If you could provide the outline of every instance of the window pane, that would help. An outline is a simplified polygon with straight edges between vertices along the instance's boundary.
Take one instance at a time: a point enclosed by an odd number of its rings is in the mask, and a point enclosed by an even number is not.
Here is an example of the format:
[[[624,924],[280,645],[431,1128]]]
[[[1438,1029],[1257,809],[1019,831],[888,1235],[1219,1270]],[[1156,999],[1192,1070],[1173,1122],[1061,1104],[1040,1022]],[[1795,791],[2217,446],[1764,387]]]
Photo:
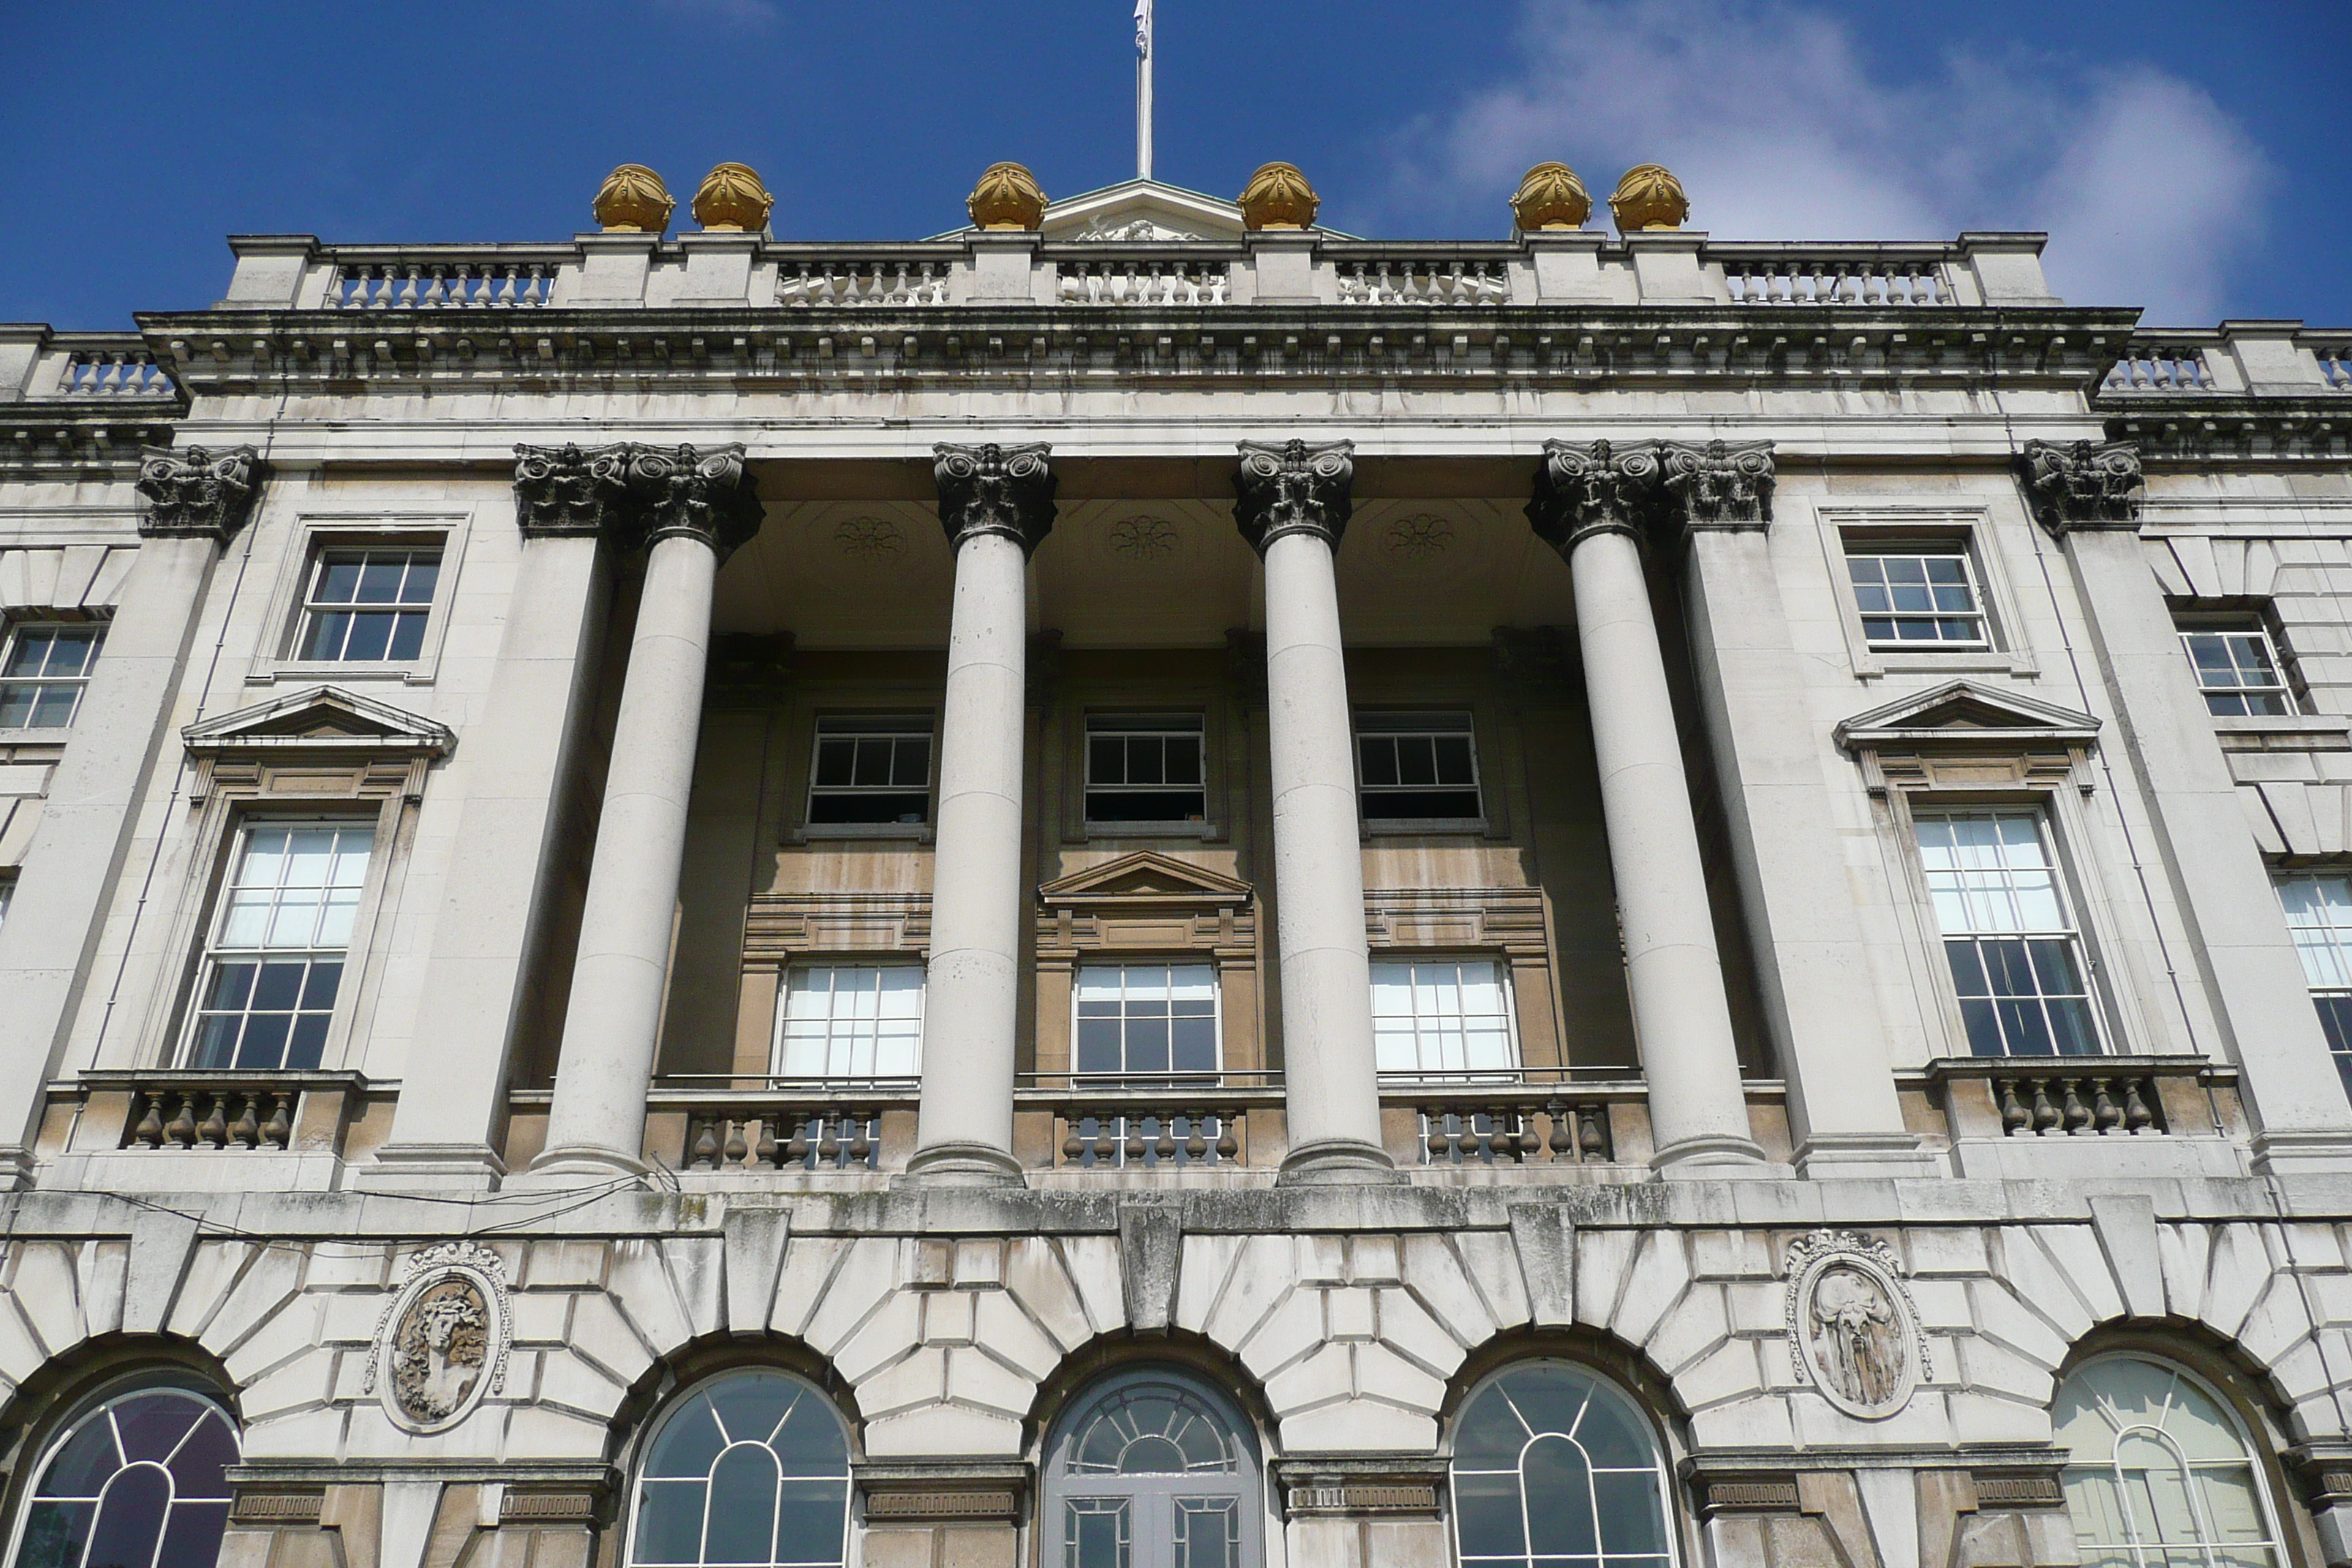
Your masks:
[[[677,1408],[651,1444],[635,1495],[627,1563],[644,1568],[656,1564],[807,1564],[835,1568],[844,1562],[847,1487],[846,1448],[838,1420],[818,1394],[800,1380],[773,1372],[731,1373],[694,1394]]]
[[[914,1077],[919,1068],[923,971],[914,964],[805,966],[790,971],[779,1018],[773,1070],[779,1077],[836,1079]]]
[[[1213,965],[1146,963],[1089,964],[1080,969],[1075,989],[1076,1071],[1090,1074],[1213,1073],[1219,1068],[1215,984]]]
[[[1963,546],[1955,544],[1906,549],[1880,546],[1860,551],[1849,545],[1848,570],[1866,638],[1874,645],[1921,647],[1939,645],[1984,646],[1987,640],[1984,619],[1970,562]]]
[[[1517,1068],[1514,1030],[1499,965],[1490,961],[1381,962],[1372,966],[1372,1005],[1380,1068],[1384,1072],[1455,1073],[1473,1068],[1489,1072]]]

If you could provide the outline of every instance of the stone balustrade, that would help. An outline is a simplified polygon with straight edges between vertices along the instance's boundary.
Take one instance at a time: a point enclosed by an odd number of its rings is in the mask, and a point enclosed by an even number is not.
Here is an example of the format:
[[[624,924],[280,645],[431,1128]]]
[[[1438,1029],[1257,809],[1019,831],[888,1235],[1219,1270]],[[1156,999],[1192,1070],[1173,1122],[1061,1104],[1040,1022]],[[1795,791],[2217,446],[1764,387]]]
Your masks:
[[[159,364],[145,341],[136,332],[57,332],[36,327],[0,327],[0,403],[47,401],[100,404],[175,404],[180,390]]]
[[[2352,336],[2340,330],[2309,331],[2298,321],[2232,321],[2213,328],[2137,331],[2102,380],[2099,392],[2103,400],[2209,395],[2295,395],[2352,391]]]
[[[1950,1058],[1930,1063],[1923,1078],[1948,1119],[1951,1137],[1958,1139],[2100,1139],[2240,1136],[2244,1131],[2236,1092],[2236,1069],[2195,1056]]]
[[[360,1074],[336,1072],[272,1072],[222,1070],[141,1069],[86,1071],[77,1077],[60,1107],[73,1118],[72,1146],[90,1152],[346,1153],[345,1134],[364,1107],[368,1085]]]
[[[1314,232],[1252,235],[1241,242],[1032,241],[1024,248],[992,243],[1009,237],[959,233],[923,242],[857,246],[787,242],[744,235],[582,236],[566,244],[332,247],[306,236],[237,237],[238,268],[222,309],[417,311],[695,307],[940,309],[1026,301],[1043,306],[1209,308],[1271,301],[1360,307],[1475,307],[1559,303],[1893,310],[2054,304],[2040,268],[2040,235],[1965,234],[1954,241],[1906,246],[1712,244],[1705,234],[1675,234],[1671,266],[1648,254],[1664,237],[1637,235],[1631,243],[1591,231],[1449,245],[1356,240]]]
[[[1561,1087],[1529,1086],[1498,1092],[1469,1089],[1416,1105],[1421,1134],[1421,1163],[1427,1165],[1607,1163],[1614,1161],[1609,1101],[1600,1098],[1585,1099]]]

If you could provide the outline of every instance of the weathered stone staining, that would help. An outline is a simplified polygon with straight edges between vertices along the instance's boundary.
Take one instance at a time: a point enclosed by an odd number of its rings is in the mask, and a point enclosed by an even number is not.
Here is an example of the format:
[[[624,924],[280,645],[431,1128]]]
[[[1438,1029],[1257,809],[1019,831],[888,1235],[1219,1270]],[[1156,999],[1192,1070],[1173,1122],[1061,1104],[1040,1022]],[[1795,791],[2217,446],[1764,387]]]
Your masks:
[[[759,175],[720,164],[679,237],[660,176],[624,164],[595,195],[596,231],[559,245],[363,247],[242,236],[224,302],[110,335],[0,329],[0,1548],[90,1520],[110,1542],[164,1527],[133,1455],[92,1469],[73,1445],[148,1397],[236,1436],[205,1471],[192,1563],[493,1568],[781,1562],[890,1568],[1168,1567],[1180,1540],[1231,1568],[1635,1562],[1695,1568],[2042,1568],[2129,1556],[2277,1568],[2352,1564],[2352,1431],[2342,1407],[2352,1163],[2352,677],[2342,637],[2352,552],[2352,334],[2263,321],[2166,334],[2049,294],[2036,235],[1971,234],[1937,245],[1720,243],[1655,164],[1628,171],[1605,235],[1574,172],[1550,162],[1520,183],[1508,240],[1400,245],[1333,235],[1301,170],[1267,163],[1235,202],[1142,180],[1053,203],[1020,164],[988,169],[958,234],[879,247],[777,241]]]

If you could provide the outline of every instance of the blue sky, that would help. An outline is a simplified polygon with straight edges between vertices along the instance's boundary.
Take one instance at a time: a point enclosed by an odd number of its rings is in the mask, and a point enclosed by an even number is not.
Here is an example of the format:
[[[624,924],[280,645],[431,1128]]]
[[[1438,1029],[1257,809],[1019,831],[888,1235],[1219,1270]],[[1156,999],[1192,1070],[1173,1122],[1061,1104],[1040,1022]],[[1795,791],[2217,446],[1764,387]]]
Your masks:
[[[2052,275],[2075,302],[2146,305],[2151,325],[2271,315],[2352,326],[2352,145],[2342,115],[2352,11],[2345,0],[1935,6],[1780,0],[1159,0],[1159,175],[1229,196],[1259,162],[1286,157],[1307,170],[1333,226],[1381,237],[1501,237],[1507,195],[1528,163],[1561,157],[1601,195],[1632,162],[1665,162],[1691,192],[1695,226],[1736,238],[1946,237],[1964,227],[2050,229]],[[226,285],[227,232],[305,232],[348,242],[556,238],[589,226],[587,202],[614,163],[649,163],[683,201],[714,162],[749,162],[778,195],[782,237],[911,237],[953,226],[975,174],[998,157],[1026,162],[1054,195],[1106,184],[1132,174],[1130,0],[900,0],[887,6],[789,0],[416,0],[362,5],[341,0],[0,0],[0,56],[11,63],[0,119],[17,240],[0,252],[0,319],[114,328],[136,310],[206,305]]]

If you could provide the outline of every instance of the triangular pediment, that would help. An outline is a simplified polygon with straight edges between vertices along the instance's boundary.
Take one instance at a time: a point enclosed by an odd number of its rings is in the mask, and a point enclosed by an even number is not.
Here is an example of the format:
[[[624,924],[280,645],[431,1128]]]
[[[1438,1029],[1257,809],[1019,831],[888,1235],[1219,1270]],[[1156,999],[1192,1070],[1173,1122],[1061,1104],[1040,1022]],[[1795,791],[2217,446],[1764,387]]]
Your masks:
[[[455,745],[454,732],[438,722],[348,690],[318,685],[185,727],[182,734],[190,752],[200,755],[239,751],[362,752],[377,754],[444,754]]]
[[[1042,885],[1038,893],[1046,904],[1136,902],[1199,904],[1247,902],[1253,892],[1251,885],[1160,853],[1147,850],[1135,852]]]
[[[1966,680],[1954,680],[1927,691],[1906,696],[1842,721],[1834,731],[1839,744],[1850,748],[1904,742],[1987,741],[2083,743],[2094,739],[2102,722],[2095,716],[2010,690],[1983,686]]]

